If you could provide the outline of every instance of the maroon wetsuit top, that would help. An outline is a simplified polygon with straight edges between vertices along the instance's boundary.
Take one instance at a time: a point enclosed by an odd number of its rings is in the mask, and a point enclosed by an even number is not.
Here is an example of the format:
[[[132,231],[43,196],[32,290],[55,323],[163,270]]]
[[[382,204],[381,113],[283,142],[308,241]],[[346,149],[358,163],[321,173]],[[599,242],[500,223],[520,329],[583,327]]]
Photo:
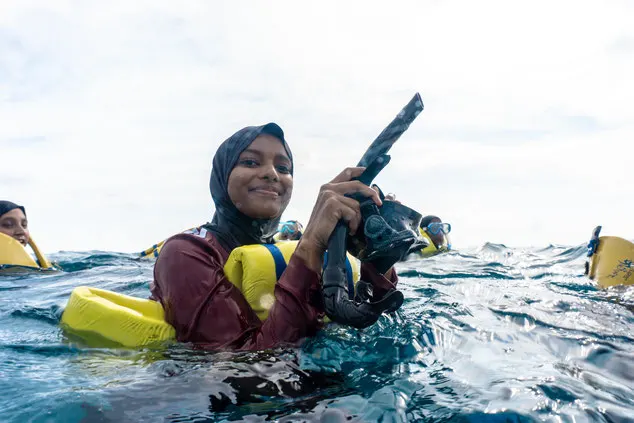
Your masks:
[[[307,267],[301,258],[293,255],[274,289],[275,301],[265,322],[260,320],[243,295],[225,276],[223,268],[229,254],[222,248],[214,236],[202,227],[191,233],[177,234],[165,242],[154,268],[154,280],[151,286],[151,298],[161,302],[165,310],[165,320],[175,328],[178,341],[195,343],[208,349],[228,349],[259,350],[285,345],[297,345],[303,338],[314,335],[322,325],[324,312],[320,284],[320,275]],[[377,273],[370,264],[364,263],[361,267],[361,278],[374,286],[374,300],[379,299],[391,288],[395,287],[397,279],[396,273],[392,272],[391,281]]]

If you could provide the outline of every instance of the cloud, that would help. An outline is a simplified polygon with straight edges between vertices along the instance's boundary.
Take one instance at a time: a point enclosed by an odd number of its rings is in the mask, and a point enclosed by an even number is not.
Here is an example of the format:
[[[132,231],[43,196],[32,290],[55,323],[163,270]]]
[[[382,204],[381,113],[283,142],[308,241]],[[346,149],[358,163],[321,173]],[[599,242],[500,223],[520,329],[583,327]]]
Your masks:
[[[611,52],[619,54],[624,53],[631,53],[634,49],[634,37],[630,36],[620,36],[607,48]]]

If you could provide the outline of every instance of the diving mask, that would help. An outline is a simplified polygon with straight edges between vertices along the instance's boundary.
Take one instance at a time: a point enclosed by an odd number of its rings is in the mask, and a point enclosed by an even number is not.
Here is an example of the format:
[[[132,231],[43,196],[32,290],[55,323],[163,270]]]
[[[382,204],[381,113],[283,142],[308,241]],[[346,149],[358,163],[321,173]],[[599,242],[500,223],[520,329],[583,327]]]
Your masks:
[[[451,225],[449,223],[439,222],[431,222],[424,228],[422,229],[428,232],[432,235],[436,235],[440,233],[441,232],[446,235],[450,233],[451,229]]]

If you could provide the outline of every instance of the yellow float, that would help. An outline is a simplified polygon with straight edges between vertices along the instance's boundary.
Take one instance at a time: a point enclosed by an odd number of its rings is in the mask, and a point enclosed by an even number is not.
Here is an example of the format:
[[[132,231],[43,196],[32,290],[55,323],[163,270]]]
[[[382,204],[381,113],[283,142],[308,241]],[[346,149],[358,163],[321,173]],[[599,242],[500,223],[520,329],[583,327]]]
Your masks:
[[[64,329],[86,340],[104,340],[128,347],[138,347],[171,340],[175,338],[175,332],[172,326],[165,322],[164,312],[160,303],[100,289],[82,286],[74,289],[61,320]],[[229,281],[235,285],[243,294],[259,318],[265,320],[274,302],[274,290],[276,282],[284,271],[299,241],[282,241],[268,245],[248,245],[237,248],[232,251],[224,267],[224,271]],[[354,287],[359,278],[359,265],[356,259],[349,255],[347,260],[350,296],[354,296]],[[147,249],[146,257],[154,256],[153,252],[162,248],[163,242]]]
[[[100,340],[104,339],[113,343],[128,347],[137,347],[164,341],[175,338],[175,331],[173,327],[165,322],[163,309],[160,303],[92,287],[81,286],[74,289],[62,316],[61,323],[63,328],[87,341]]]
[[[597,284],[600,288],[605,288],[617,285],[634,285],[634,243],[622,238],[614,236],[599,236],[601,230],[601,226],[597,226],[594,230],[590,241],[588,245],[588,260],[586,264],[585,274],[592,280],[596,280]]]
[[[28,245],[32,250],[35,256],[35,260],[31,255],[19,241],[3,233],[0,233],[0,272],[11,272],[28,270],[33,271],[44,271],[57,270],[38,248],[33,238],[30,238]]]

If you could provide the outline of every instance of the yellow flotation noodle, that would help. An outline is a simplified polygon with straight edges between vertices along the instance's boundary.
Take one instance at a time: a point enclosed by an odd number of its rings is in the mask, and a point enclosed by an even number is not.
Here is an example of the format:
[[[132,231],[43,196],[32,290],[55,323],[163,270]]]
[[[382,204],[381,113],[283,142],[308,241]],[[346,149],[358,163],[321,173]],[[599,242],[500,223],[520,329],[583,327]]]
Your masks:
[[[175,329],[165,321],[164,311],[160,303],[150,300],[137,298],[101,289],[82,286],[74,289],[62,317],[61,322],[64,328],[86,340],[105,340],[128,347],[138,347],[175,338]],[[249,245],[236,248],[231,253],[224,267],[225,275],[243,294],[259,318],[264,321],[275,301],[274,292],[276,282],[284,271],[299,241],[282,241],[271,245]],[[349,294],[353,297],[355,284],[359,279],[359,264],[353,256],[348,255],[347,260],[349,279]]]
[[[259,318],[263,321],[268,317],[268,313],[274,302],[274,292],[275,284],[284,271],[299,241],[279,241],[274,244],[240,246],[232,251],[224,267],[225,275],[243,294]],[[359,279],[359,265],[357,260],[348,253],[347,262],[349,281],[349,295],[354,297],[354,288]]]
[[[139,253],[139,258],[148,258],[152,259],[152,258],[156,259],[160,253],[164,244],[167,240],[163,240],[155,244],[143,251]],[[189,228],[181,233],[190,233],[196,229],[195,226],[194,228]]]
[[[92,287],[81,286],[74,289],[62,316],[61,323],[65,329],[86,339],[93,337],[106,339],[120,345],[128,347],[137,347],[174,339],[176,334],[174,328],[165,321],[164,311],[160,303],[147,299],[143,299]]]
[[[598,243],[596,249],[590,259],[589,270],[588,274],[589,278],[597,281],[597,285],[602,288],[618,285],[634,285],[634,243],[622,238],[613,236],[602,236],[598,238]]]
[[[162,241],[156,244],[141,252],[140,255],[141,258],[157,258],[165,242],[165,240]]]
[[[0,233],[0,269],[21,268],[36,270],[56,270],[48,259],[43,255],[32,238],[29,241],[29,245],[35,254],[37,261],[33,258],[19,241],[3,233]]]

